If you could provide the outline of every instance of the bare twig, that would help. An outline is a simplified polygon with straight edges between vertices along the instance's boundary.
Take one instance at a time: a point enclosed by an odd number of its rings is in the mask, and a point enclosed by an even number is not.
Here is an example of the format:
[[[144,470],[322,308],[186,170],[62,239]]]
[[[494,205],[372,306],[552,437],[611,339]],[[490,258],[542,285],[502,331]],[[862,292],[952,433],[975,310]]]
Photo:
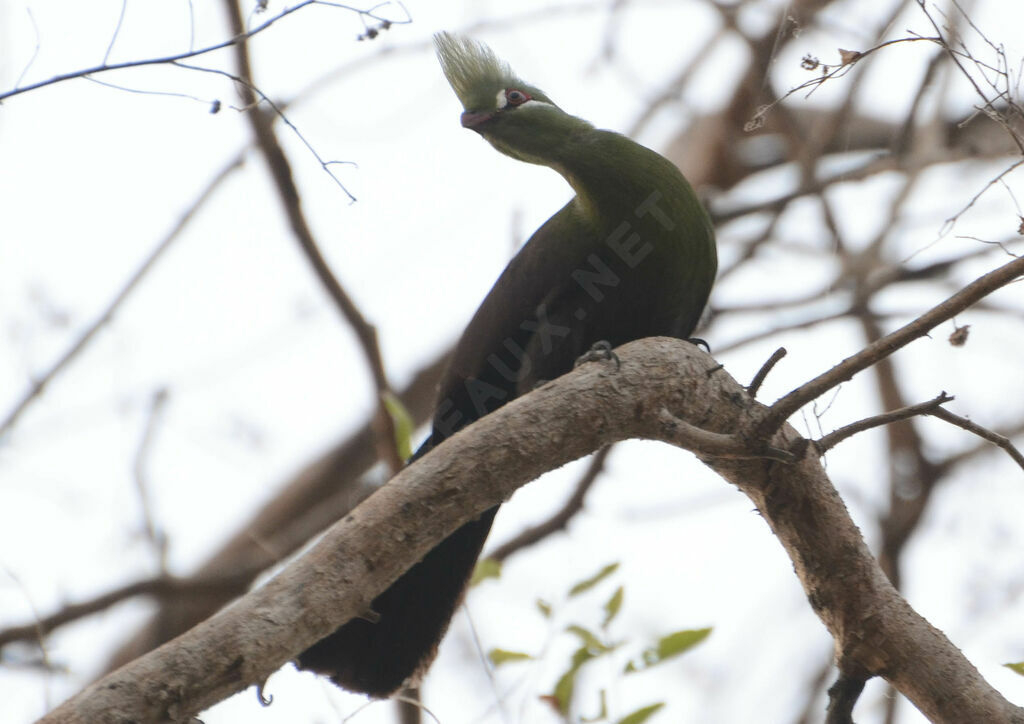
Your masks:
[[[228,40],[196,50],[161,57],[110,64],[105,62],[99,65],[58,75],[46,80],[0,93],[0,102],[8,98],[42,87],[86,76],[115,70],[165,64],[188,59],[202,55],[237,44],[262,32],[278,21],[289,15],[310,5],[325,5],[349,10],[378,21],[385,21],[395,24],[403,24],[411,22],[410,18],[403,20],[390,20],[374,13],[373,9],[363,10],[353,7],[336,3],[326,3],[319,0],[304,0],[293,6],[286,8],[260,25],[248,31],[240,32]]]
[[[829,80],[845,75],[861,60],[885,48],[896,44],[923,41],[929,41],[941,44],[941,37],[925,37],[913,35],[906,37],[884,41],[864,51],[846,51],[849,55],[843,57],[834,68],[830,65],[823,65],[817,60],[811,60],[813,68],[821,67],[824,71],[821,75],[792,88],[783,95],[771,103],[760,107],[744,129],[748,131],[757,130],[764,122],[764,117],[773,109],[789,97],[805,89],[810,89],[808,96],[820,86]]]
[[[805,319],[791,323],[760,330],[722,345],[716,345],[715,350],[716,356],[765,339],[773,339],[779,334],[806,328],[845,318],[855,313],[854,308],[847,308],[841,311],[816,317],[810,316]]]
[[[945,220],[939,232],[940,237],[951,230],[962,215],[972,208],[975,204],[991,187],[1000,182],[1009,174],[1024,164],[1024,159],[1020,159],[1005,169],[996,176],[990,179],[988,183],[969,200],[967,204]]]
[[[804,405],[840,383],[850,379],[859,372],[925,334],[939,324],[946,321],[994,291],[1008,284],[1024,274],[1024,257],[1010,262],[980,277],[949,298],[901,328],[879,339],[859,352],[847,358],[828,371],[795,389],[774,403],[767,414],[757,427],[755,433],[766,438],[778,430],[786,419]]]
[[[968,69],[964,67],[960,59],[965,59],[974,63],[979,68],[984,65],[972,56],[969,52],[956,50],[943,35],[942,31],[928,9],[925,0],[916,0],[921,10],[937,34],[937,38],[930,38],[944,49],[957,67],[972,86],[984,104],[981,110],[1006,130],[1020,152],[1024,155],[1024,139],[1013,129],[1005,115],[999,112],[995,106],[996,101],[1003,99],[1012,103],[1012,99],[1009,97],[1008,88],[997,92],[997,98],[993,99],[989,98]],[[1002,75],[1007,75],[1004,71],[989,67]],[[974,26],[973,22],[964,14],[970,24]],[[978,31],[982,38],[989,42],[983,34]]]
[[[806,196],[816,194],[834,185],[845,182],[865,179],[871,176],[898,169],[899,165],[896,160],[888,156],[877,156],[850,170],[834,174],[809,186],[802,186],[790,192],[770,200],[756,202],[735,208],[722,210],[711,208],[711,215],[714,222],[720,224],[757,213],[766,212],[781,211],[793,201]]]
[[[0,437],[8,433],[28,406],[43,393],[46,387],[88,344],[99,330],[111,320],[120,307],[169,247],[175,241],[200,208],[231,173],[242,165],[245,154],[239,153],[234,159],[224,166],[199,194],[173,227],[157,245],[102,312],[48,370],[35,378],[28,390],[0,423]]]
[[[158,569],[163,576],[167,574],[166,558],[167,548],[167,538],[157,525],[153,514],[146,472],[146,461],[152,448],[158,422],[168,399],[168,392],[166,388],[160,388],[153,395],[143,434],[137,449],[133,466],[134,477],[139,498],[146,536],[157,555]]]
[[[219,100],[214,100],[198,97],[192,94],[169,91],[161,91],[149,89],[135,88],[102,80],[88,76],[83,76],[84,79],[96,84],[116,90],[143,95],[152,96],[159,96],[188,99],[212,107],[219,103]],[[241,109],[235,108],[235,110],[243,110]]]
[[[1005,450],[1018,465],[1024,468],[1024,456],[1012,443],[1007,437],[994,432],[967,419],[941,408],[931,410],[927,414],[938,418],[964,429],[992,443]]]
[[[262,102],[267,103],[278,117],[286,124],[305,146],[318,162],[322,168],[348,197],[352,201],[356,201],[355,197],[330,169],[329,165],[342,164],[355,165],[350,161],[325,161],[299,130],[288,118],[281,107],[275,103],[254,84],[245,78],[227,71],[179,62],[174,62],[170,64],[180,68],[219,75],[229,78],[241,86],[246,88]],[[258,111],[255,98],[250,98],[245,110],[254,112]],[[243,47],[242,43],[235,47]]]
[[[748,394],[752,397],[756,397],[757,393],[767,376],[777,363],[786,356],[787,350],[783,347],[779,347],[772,354],[755,375],[747,388]]]
[[[180,578],[164,575],[131,583],[77,604],[70,604],[55,613],[32,622],[0,630],[0,648],[12,643],[22,641],[37,641],[62,626],[103,611],[125,600],[144,595],[153,596],[159,599],[183,599],[217,593],[224,590],[236,590],[239,585],[246,586],[256,573],[245,570],[240,570],[232,574],[205,578]]]
[[[885,425],[914,416],[932,414],[937,407],[955,399],[943,392],[932,400],[873,416],[842,427],[813,442],[819,453],[824,453],[850,437],[866,430]]]
[[[248,115],[257,143],[266,161],[294,235],[324,288],[343,317],[355,332],[371,372],[377,393],[376,441],[381,460],[385,461],[393,472],[400,470],[404,462],[398,452],[393,423],[384,403],[385,396],[390,388],[381,356],[375,327],[366,320],[357,306],[334,275],[319,249],[301,207],[300,197],[288,159],[276,136],[270,118],[257,107],[247,41],[243,32],[243,15],[235,0],[225,0],[230,29],[243,40],[233,45],[240,81],[238,89],[244,105],[251,108]]]
[[[103,65],[107,65],[110,56],[121,29],[125,15],[127,6],[127,0],[122,0],[121,6],[118,19],[113,33],[103,58]]]
[[[936,469],[943,474],[955,467],[963,464],[986,452],[992,450],[987,440],[976,445],[959,452],[952,454],[936,463]],[[1018,422],[1015,426],[1003,429],[999,432],[993,433],[1010,439],[1024,435],[1024,422]]]
[[[40,36],[39,29],[30,7],[26,7],[26,11],[33,29],[35,40],[33,53],[29,60],[24,67],[19,75],[14,87],[17,89],[33,64],[37,58],[40,50]]]

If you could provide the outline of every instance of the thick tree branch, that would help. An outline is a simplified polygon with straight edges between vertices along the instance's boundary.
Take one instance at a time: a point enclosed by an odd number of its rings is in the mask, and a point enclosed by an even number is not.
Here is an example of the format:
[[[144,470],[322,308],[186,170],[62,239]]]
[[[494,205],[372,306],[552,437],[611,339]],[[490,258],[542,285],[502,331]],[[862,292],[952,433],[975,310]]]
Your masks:
[[[703,352],[679,340],[657,338],[631,343],[618,350],[622,368],[587,364],[511,403],[460,432],[401,473],[330,530],[319,544],[265,585],[172,642],[111,674],[48,715],[43,722],[180,722],[233,693],[263,681],[297,653],[365,609],[371,599],[449,533],[539,475],[615,441],[636,437],[672,441],[679,437],[663,413],[713,437],[738,428],[765,409]],[[1011,705],[986,683],[958,649],[910,608],[884,577],[817,459],[809,456],[789,465],[760,458],[716,457],[698,447],[697,456],[750,497],[789,554],[811,604],[836,641],[841,660],[890,681],[935,722],[1024,723],[1024,711]],[[771,444],[786,449],[801,440],[793,428],[784,425]]]

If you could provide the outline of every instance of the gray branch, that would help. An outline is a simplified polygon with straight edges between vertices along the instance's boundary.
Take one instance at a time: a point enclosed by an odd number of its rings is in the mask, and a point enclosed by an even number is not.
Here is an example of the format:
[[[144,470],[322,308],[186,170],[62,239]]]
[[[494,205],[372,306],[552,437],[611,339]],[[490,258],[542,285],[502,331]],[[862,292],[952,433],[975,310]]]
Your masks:
[[[749,426],[765,409],[705,353],[679,340],[654,337],[618,349],[622,368],[587,364],[509,404],[451,438],[395,478],[328,531],[321,542],[263,586],[171,642],[98,681],[43,719],[43,723],[181,722],[234,693],[262,682],[299,652],[366,609],[372,598],[452,531],[541,474],[617,441],[632,438],[658,439],[691,449],[708,465],[750,497],[788,553],[813,608],[833,636],[842,661],[862,668],[866,676],[882,675],[934,722],[1024,722],[1024,711],[1007,702],[944,635],[921,618],[887,581],[817,459],[809,455],[789,464],[758,457],[758,442],[745,458],[726,448],[727,457],[716,457],[728,432]],[[792,427],[784,425],[770,442],[775,449],[809,448]],[[714,454],[699,446],[710,441]]]

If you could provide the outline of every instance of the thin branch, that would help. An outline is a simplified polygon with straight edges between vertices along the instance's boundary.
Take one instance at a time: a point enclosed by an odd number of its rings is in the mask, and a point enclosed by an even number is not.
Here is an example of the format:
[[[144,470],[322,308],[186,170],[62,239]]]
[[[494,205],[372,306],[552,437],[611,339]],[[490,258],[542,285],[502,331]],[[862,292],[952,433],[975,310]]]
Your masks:
[[[764,212],[778,212],[783,210],[793,201],[809,195],[817,194],[833,185],[846,182],[863,180],[877,174],[901,169],[898,160],[888,155],[879,155],[850,170],[834,174],[810,186],[805,185],[773,199],[756,202],[732,209],[724,210],[711,209],[710,214],[713,221],[717,225],[753,214]]]
[[[766,439],[776,432],[787,419],[802,406],[885,357],[890,355],[912,341],[924,335],[939,324],[953,317],[989,294],[1020,277],[1024,272],[1024,258],[1018,258],[980,277],[949,298],[901,328],[879,339],[859,352],[847,358],[828,371],[795,389],[774,403],[756,429],[755,434]]]
[[[854,724],[853,715],[853,709],[864,688],[867,678],[867,674],[851,675],[841,671],[836,681],[828,690],[829,702],[825,724]]]
[[[330,165],[337,164],[356,165],[352,161],[325,161],[299,130],[288,118],[281,107],[275,103],[254,84],[244,78],[230,72],[215,68],[211,68],[178,62],[170,64],[183,69],[220,75],[228,78],[246,88],[259,98],[261,102],[267,103],[278,117],[288,126],[314,157],[323,169],[347,196],[352,202],[357,201],[354,196],[329,168]],[[254,97],[244,110],[252,112],[258,111]]]
[[[244,588],[252,579],[255,574],[245,569],[231,574],[205,578],[180,578],[164,575],[131,583],[77,604],[69,604],[53,614],[29,623],[13,626],[0,630],[0,649],[12,643],[34,641],[42,643],[41,639],[60,627],[106,610],[119,603],[138,596],[151,596],[161,599],[185,599],[226,590],[235,592],[240,585]]]
[[[835,313],[814,317],[783,325],[762,330],[734,340],[722,345],[716,345],[715,350],[716,356],[765,339],[772,339],[781,334],[806,328],[825,323],[843,319],[855,313],[855,309],[851,307]]]
[[[940,48],[930,58],[924,74],[921,79],[908,111],[891,147],[894,153],[901,156],[907,152],[912,151],[916,133],[920,125],[919,115],[925,99],[932,88],[936,74],[942,65],[942,61],[947,57]]]
[[[247,40],[233,45],[240,81],[238,89],[244,105],[251,108],[248,117],[258,146],[266,161],[295,238],[312,266],[317,277],[339,311],[355,333],[373,378],[377,394],[376,443],[381,460],[385,461],[394,474],[405,464],[398,452],[393,423],[384,403],[385,397],[390,390],[379,346],[375,327],[369,323],[335,276],[321,253],[301,207],[300,195],[287,157],[276,136],[270,117],[257,107]],[[224,0],[230,28],[238,37],[243,35],[243,16],[236,0]]]
[[[488,558],[501,562],[517,551],[530,546],[559,531],[564,530],[571,519],[582,510],[585,496],[603,470],[607,457],[613,446],[608,445],[595,453],[587,469],[578,482],[572,494],[563,507],[548,519],[524,530],[489,554]]]
[[[951,455],[936,463],[936,469],[943,474],[946,474],[950,469],[969,461],[981,454],[990,450],[990,447],[986,441],[969,448]],[[1013,438],[1024,435],[1024,422],[1020,422],[1009,428],[1004,428],[1002,432],[994,434],[1008,438]]]
[[[848,438],[863,431],[919,415],[933,414],[936,408],[955,398],[943,392],[931,400],[866,418],[842,427],[812,442],[819,452],[823,454]]]
[[[33,64],[37,58],[40,51],[41,46],[39,29],[32,12],[30,8],[25,8],[34,32],[35,41],[33,53],[29,60],[20,73],[14,87],[17,89]]]
[[[882,42],[864,51],[846,51],[849,55],[843,57],[838,65],[834,66],[821,64],[817,59],[811,59],[808,64],[812,70],[821,67],[824,71],[822,75],[795,86],[773,102],[760,107],[747,124],[745,130],[750,131],[755,130],[763,125],[765,116],[773,109],[792,95],[809,88],[808,97],[812,94],[817,88],[829,80],[844,76],[861,60],[886,47],[897,44],[924,41],[929,41],[942,45],[941,37],[926,37],[913,35],[905,37]]]
[[[1024,159],[1020,159],[1005,169],[999,174],[993,178],[979,191],[958,211],[946,219],[940,229],[939,234],[941,236],[950,231],[962,215],[972,208],[975,204],[991,187],[1000,182],[1009,174],[1024,164]]]
[[[127,4],[127,0],[122,0],[119,16],[113,33],[103,58],[103,66],[108,64],[109,57],[120,32],[126,12]]]
[[[957,426],[978,436],[992,443],[1005,450],[1020,467],[1024,469],[1024,456],[1012,443],[1007,437],[994,432],[967,419],[942,408],[930,410],[927,414],[938,418]]]
[[[310,5],[325,5],[349,10],[381,22],[386,21],[393,24],[405,24],[411,22],[411,17],[404,20],[391,20],[377,15],[371,10],[362,10],[354,7],[332,3],[325,3],[320,0],[304,0],[296,5],[284,9],[280,13],[253,29],[239,33],[225,41],[196,50],[161,57],[110,64],[105,62],[99,65],[58,75],[46,80],[0,93],[0,102],[14,96],[43,87],[86,76],[115,70],[165,64],[192,58],[235,45],[262,32],[278,21],[289,15]]]
[[[181,98],[192,100],[211,107],[215,106],[220,102],[216,100],[205,99],[186,93],[135,88],[113,83],[88,76],[84,76],[84,79],[96,84],[113,89],[126,92],[150,96],[159,96]],[[243,110],[241,109],[235,108],[235,110]]]
[[[190,51],[194,50],[195,38],[195,14],[193,0],[188,0],[189,30],[189,44],[188,46]]]
[[[838,279],[832,279],[818,288],[796,297],[782,299],[766,300],[762,302],[737,303],[729,305],[717,305],[712,307],[713,314],[717,315],[772,311],[782,311],[805,306],[822,300],[835,293]]]
[[[783,347],[779,347],[772,354],[755,375],[747,388],[747,392],[752,398],[756,398],[757,393],[767,376],[777,363],[786,356],[787,350]]]
[[[1006,117],[995,108],[994,104],[997,99],[989,99],[971,74],[964,66],[961,61],[961,57],[971,61],[979,68],[983,65],[969,53],[956,51],[944,37],[940,28],[928,10],[925,0],[916,0],[921,10],[937,34],[938,38],[929,38],[940,45],[947,53],[964,77],[968,80],[984,103],[983,112],[1003,127],[1008,133],[1020,152],[1024,155],[1024,140],[1010,125]],[[1006,90],[999,93],[1010,101]],[[988,39],[978,31],[981,37]]]
[[[27,391],[13,408],[0,422],[0,438],[7,434],[30,404],[41,395],[47,386],[88,344],[100,329],[109,322],[125,301],[164,253],[179,236],[201,207],[231,173],[243,164],[245,153],[240,153],[226,164],[199,194],[173,227],[157,245],[102,312],[48,370],[34,380]]]
[[[137,449],[133,465],[133,471],[140,504],[146,537],[152,546],[157,556],[158,569],[162,575],[167,575],[167,537],[158,526],[153,514],[146,472],[146,463],[153,446],[157,427],[168,398],[167,388],[160,388],[153,394],[142,437]]]

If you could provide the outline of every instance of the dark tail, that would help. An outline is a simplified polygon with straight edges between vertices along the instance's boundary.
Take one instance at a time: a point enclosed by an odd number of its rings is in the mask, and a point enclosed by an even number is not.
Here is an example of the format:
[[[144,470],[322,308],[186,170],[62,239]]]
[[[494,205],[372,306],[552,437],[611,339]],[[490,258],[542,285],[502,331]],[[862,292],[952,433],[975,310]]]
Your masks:
[[[495,506],[459,529],[433,549],[373,601],[372,608],[381,616],[376,623],[354,618],[298,656],[298,667],[327,675],[338,685],[348,690],[383,698],[397,690],[407,678],[423,672],[435,657],[438,646],[463,595],[498,508]],[[421,448],[413,459],[423,454],[429,443]]]

